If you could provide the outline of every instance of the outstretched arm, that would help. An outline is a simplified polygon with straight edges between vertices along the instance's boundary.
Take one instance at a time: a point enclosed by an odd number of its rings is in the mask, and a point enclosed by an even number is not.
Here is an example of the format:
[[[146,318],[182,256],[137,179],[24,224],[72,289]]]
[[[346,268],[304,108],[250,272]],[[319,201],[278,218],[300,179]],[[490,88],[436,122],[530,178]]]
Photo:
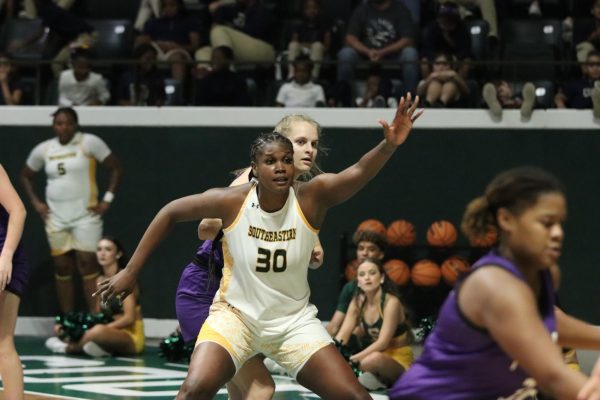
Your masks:
[[[565,313],[557,307],[555,309],[555,313],[557,321],[558,339],[559,345],[567,347],[600,350],[600,328],[578,319]]]
[[[231,193],[230,189],[212,189],[204,193],[185,197],[172,201],[161,209],[154,218],[148,227],[126,267],[113,277],[100,283],[94,295],[100,295],[103,302],[108,301],[111,297],[116,296],[122,300],[134,289],[137,277],[143,266],[151,254],[167,235],[175,223],[198,220],[204,218],[220,218],[230,223],[236,210],[235,195]]]
[[[378,121],[384,130],[384,140],[367,153],[355,164],[336,174],[323,174],[316,177],[304,185],[308,189],[314,194],[315,202],[322,204],[327,208],[341,203],[349,199],[366,185],[381,169],[394,153],[398,146],[405,142],[412,129],[414,121],[422,114],[422,110],[416,111],[419,100],[418,95],[413,103],[410,92],[406,99],[402,97],[391,125],[383,120]]]

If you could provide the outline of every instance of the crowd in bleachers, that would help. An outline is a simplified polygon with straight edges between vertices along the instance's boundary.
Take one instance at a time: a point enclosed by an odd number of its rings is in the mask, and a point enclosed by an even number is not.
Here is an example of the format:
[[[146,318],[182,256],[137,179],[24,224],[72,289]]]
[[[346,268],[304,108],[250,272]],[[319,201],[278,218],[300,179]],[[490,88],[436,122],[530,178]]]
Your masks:
[[[0,0],[0,104],[268,106],[301,107],[394,107],[399,97],[408,91],[419,93],[426,107],[489,108],[493,116],[500,117],[504,108],[519,108],[527,119],[534,108],[593,108],[595,117],[600,117],[600,11],[600,0],[222,0]]]

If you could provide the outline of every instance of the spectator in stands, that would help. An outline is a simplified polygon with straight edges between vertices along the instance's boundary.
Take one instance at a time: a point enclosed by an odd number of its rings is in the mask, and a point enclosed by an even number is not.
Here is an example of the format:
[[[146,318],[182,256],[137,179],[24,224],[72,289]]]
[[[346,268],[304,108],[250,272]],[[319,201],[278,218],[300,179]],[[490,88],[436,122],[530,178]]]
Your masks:
[[[390,80],[382,76],[380,66],[375,66],[370,69],[367,77],[365,89],[363,94],[356,98],[356,106],[364,108],[383,108],[388,107],[393,108],[397,108],[397,100],[392,95],[392,86]]]
[[[346,45],[338,53],[337,81],[354,82],[354,64],[363,58],[375,63],[379,63],[385,60],[393,60],[401,63],[403,81],[407,91],[414,92],[419,76],[418,55],[415,45],[416,30],[408,9],[400,2],[393,0],[368,0],[367,2],[356,7],[349,21],[346,34]]]
[[[294,61],[294,77],[292,81],[283,84],[280,88],[276,98],[276,105],[282,107],[316,107],[325,105],[325,94],[322,86],[311,81],[311,77],[313,66],[312,60],[307,55],[300,55]]]
[[[131,70],[126,71],[121,77],[118,87],[118,101],[119,105],[128,106],[162,106],[165,102],[166,97],[165,88],[164,76],[158,69],[156,64],[158,51],[150,44],[142,44],[134,49],[133,56],[138,61]]]
[[[21,104],[23,93],[23,89],[21,83],[14,73],[15,70],[11,60],[7,55],[0,54],[0,105],[17,105]]]
[[[288,59],[291,61],[296,59],[301,53],[310,54],[310,57],[314,64],[312,75],[313,80],[317,80],[320,75],[320,71],[324,57],[330,49],[332,38],[332,33],[328,26],[332,25],[324,20],[321,11],[320,0],[304,0],[303,7],[303,16],[301,24],[293,29],[290,42],[288,46]],[[293,77],[293,63],[290,61],[289,66],[288,78]]]
[[[161,0],[141,0],[137,15],[135,19],[134,25],[134,29],[142,33],[145,23],[149,20],[153,18],[158,18],[161,16],[160,9]]]
[[[450,54],[439,53],[434,57],[433,64],[430,68],[432,72],[418,84],[417,92],[420,97],[425,99],[425,107],[463,107],[469,93],[469,89],[465,81],[453,67],[455,61]]]
[[[469,31],[461,19],[457,3],[452,2],[446,2],[439,6],[436,20],[431,22],[426,28],[421,49],[421,76],[425,77],[431,73],[430,64],[436,54],[442,53],[450,55],[458,61],[457,70],[459,74],[463,79],[467,79],[469,70],[470,59],[472,58],[471,49],[471,37]]]
[[[200,65],[201,73],[207,73],[206,65],[211,58],[212,51],[211,47],[227,46],[233,50],[236,63],[249,63],[272,64],[275,60],[275,49],[270,42],[273,38],[276,20],[272,12],[258,0],[236,0],[234,5],[227,1],[218,1],[210,5],[214,24],[210,32],[210,46],[205,46],[196,52],[195,59],[204,63]]]
[[[23,12],[18,15],[28,18],[38,18],[38,11],[34,0],[24,0],[23,3],[24,8]],[[52,0],[56,5],[65,10],[70,10],[72,7],[76,0]]]
[[[489,37],[496,42],[498,37],[498,20],[495,0],[441,0],[439,1],[442,5],[448,2],[453,2],[459,5],[460,14],[462,19],[468,18],[471,14],[469,7],[476,6],[480,11],[482,19],[487,22],[489,29],[488,37]]]
[[[232,70],[234,58],[234,54],[231,48],[226,46],[219,46],[212,49],[211,71],[206,75],[197,81],[196,99],[195,104],[202,106],[249,106],[250,102],[246,80],[238,73]]]
[[[521,91],[521,95],[516,95],[508,82],[504,80],[498,80],[493,82],[489,82],[484,85],[482,92],[482,96],[493,117],[498,119],[502,117],[502,109],[519,109],[523,118],[529,119],[535,104],[535,86],[530,82],[525,83]]]
[[[591,9],[592,20],[580,27],[574,34],[573,40],[576,45],[577,56],[577,60],[580,64],[585,62],[590,51],[600,51],[600,0],[596,0]]]
[[[97,34],[92,26],[75,14],[60,7],[51,0],[34,0],[35,6],[43,25],[39,30],[23,40],[10,46],[9,51],[10,52],[26,47],[40,39],[45,33],[47,28],[49,31],[47,37],[44,43],[43,55],[45,59],[54,59],[51,68],[55,77],[58,78],[65,67],[70,57],[71,48],[84,48],[89,49],[93,47],[97,41]]]
[[[102,75],[92,71],[90,63],[90,54],[87,50],[79,49],[72,54],[71,60],[72,68],[62,72],[59,79],[58,88],[59,97],[58,102],[60,106],[69,107],[73,106],[96,105],[104,105],[110,100],[110,94],[105,81]]]
[[[191,54],[193,54],[200,45],[200,36],[194,20],[186,15],[183,0],[161,0],[161,12],[160,17],[148,20],[144,26],[142,35],[137,37],[135,43],[136,47],[144,43],[150,43],[156,48],[159,61],[168,61],[170,64],[172,77],[184,84],[187,74],[187,63],[192,60]]]
[[[600,52],[596,51],[591,51],[588,55],[585,63],[582,69],[583,71],[582,78],[576,81],[566,84],[559,88],[558,92],[555,96],[555,104],[557,108],[594,109],[594,118],[600,118]]]

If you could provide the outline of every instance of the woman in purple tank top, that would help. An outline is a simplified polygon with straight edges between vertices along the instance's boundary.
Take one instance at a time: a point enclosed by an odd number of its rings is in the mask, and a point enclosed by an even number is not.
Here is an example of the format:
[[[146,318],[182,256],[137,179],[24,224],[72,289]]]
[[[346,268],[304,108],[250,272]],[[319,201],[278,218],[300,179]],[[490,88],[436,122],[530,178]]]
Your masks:
[[[539,168],[523,167],[507,171],[497,176],[488,186],[484,194],[469,204],[463,218],[462,229],[468,237],[478,237],[495,228],[499,233],[497,246],[474,265],[469,275],[459,281],[442,306],[436,326],[425,342],[423,354],[390,390],[390,399],[533,399],[540,390],[556,399],[600,399],[600,363],[591,379],[567,367],[563,360],[559,346],[600,348],[600,330],[561,312],[554,304],[555,295],[550,270],[559,258],[564,237],[562,225],[566,216],[566,202],[563,187],[554,176]]]
[[[5,395],[7,399],[23,399],[24,395],[23,388],[23,374],[20,361],[14,345],[14,333],[19,304],[28,280],[28,273],[26,260],[20,242],[23,230],[26,213],[25,207],[11,183],[4,168],[0,164],[0,371]]]

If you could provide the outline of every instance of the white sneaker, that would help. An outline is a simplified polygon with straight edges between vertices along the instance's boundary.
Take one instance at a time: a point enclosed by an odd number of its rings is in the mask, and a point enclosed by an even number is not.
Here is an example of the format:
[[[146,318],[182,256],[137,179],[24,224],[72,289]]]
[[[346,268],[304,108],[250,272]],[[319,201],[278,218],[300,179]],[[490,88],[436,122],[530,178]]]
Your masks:
[[[83,345],[83,349],[84,353],[92,357],[97,357],[95,358],[103,357],[107,357],[111,356],[111,354],[100,347],[100,346],[93,342],[88,342]]]
[[[49,338],[45,341],[45,347],[52,352],[55,353],[65,354],[66,353],[67,343],[66,343],[62,341],[57,337],[54,336]]]
[[[521,115],[524,119],[530,119],[533,109],[535,105],[536,98],[535,97],[535,86],[531,82],[527,82],[523,87],[522,91],[522,95],[523,101],[520,109]]]
[[[358,378],[359,383],[364,387],[370,391],[374,391],[383,390],[387,388],[387,386],[377,378],[377,376],[370,372],[363,372]]]
[[[497,91],[494,84],[488,82],[484,86],[482,92],[482,96],[485,102],[488,106],[491,114],[493,118],[498,119],[502,118],[502,107],[497,97]]]
[[[542,11],[538,2],[537,1],[533,1],[530,6],[528,10],[528,14],[531,16],[537,16],[541,17],[542,15]]]
[[[265,358],[264,361],[263,361],[268,371],[274,374],[283,375],[287,375],[287,371],[277,363],[273,360],[269,358]]]

